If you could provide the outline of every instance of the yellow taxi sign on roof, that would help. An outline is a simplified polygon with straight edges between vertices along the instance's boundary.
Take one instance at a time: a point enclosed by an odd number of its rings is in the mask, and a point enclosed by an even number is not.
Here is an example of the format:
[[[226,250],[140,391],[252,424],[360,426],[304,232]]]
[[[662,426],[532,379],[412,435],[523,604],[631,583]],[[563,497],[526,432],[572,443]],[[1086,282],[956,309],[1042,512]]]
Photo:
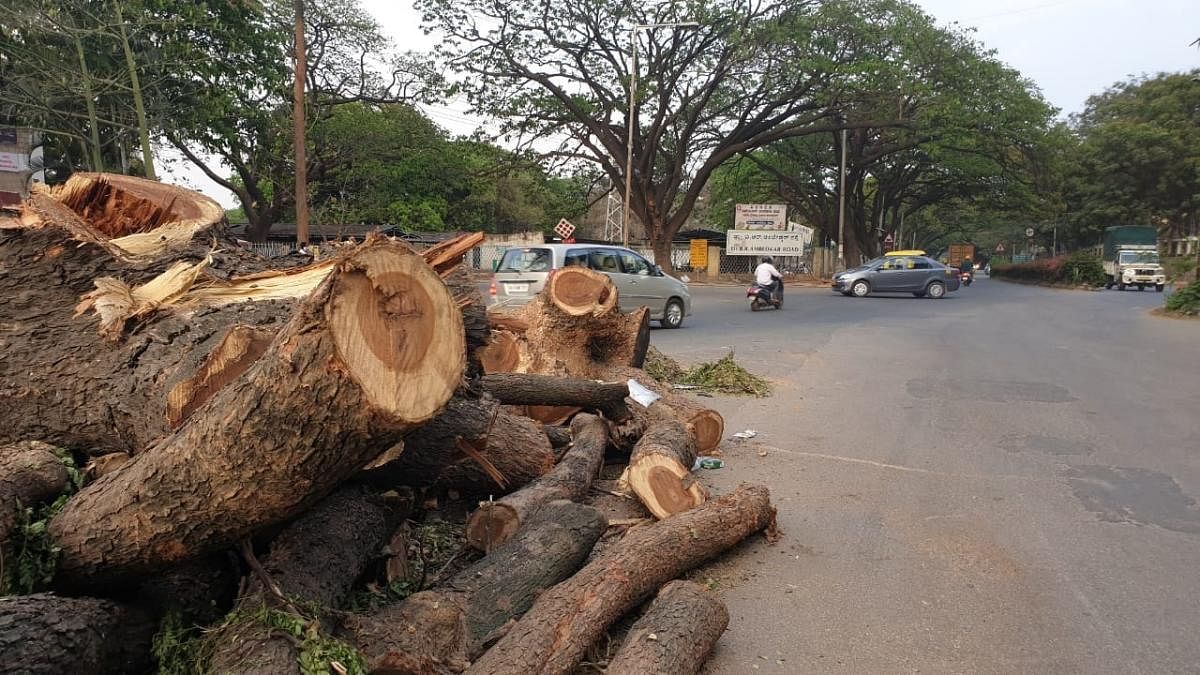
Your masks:
[[[925,256],[926,252],[923,250],[918,250],[915,249],[911,250],[898,250],[885,253],[885,256]]]

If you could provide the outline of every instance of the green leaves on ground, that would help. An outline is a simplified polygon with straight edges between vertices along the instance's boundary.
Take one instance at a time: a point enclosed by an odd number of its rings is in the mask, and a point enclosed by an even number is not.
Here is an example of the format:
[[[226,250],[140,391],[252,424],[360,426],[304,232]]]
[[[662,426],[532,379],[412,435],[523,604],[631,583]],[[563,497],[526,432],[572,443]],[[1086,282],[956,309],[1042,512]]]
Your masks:
[[[703,392],[733,395],[749,395],[757,397],[765,397],[771,395],[771,385],[767,380],[746,370],[736,362],[732,351],[717,361],[702,363],[688,369],[683,368],[678,362],[664,354],[652,346],[648,351],[643,369],[657,381],[667,384],[676,384],[692,386]]]
[[[50,504],[26,507],[21,514],[17,530],[8,545],[13,554],[12,560],[3,560],[3,575],[0,579],[0,595],[29,594],[47,590],[56,572],[60,550],[51,539],[47,530],[50,519],[61,511],[67,500],[81,488],[84,482],[84,475],[78,468],[71,454],[66,449],[55,449],[56,453],[66,468],[69,480],[65,491]]]
[[[1168,297],[1165,302],[1165,308],[1167,312],[1189,316],[1200,315],[1200,279],[1199,279],[1177,290]]]

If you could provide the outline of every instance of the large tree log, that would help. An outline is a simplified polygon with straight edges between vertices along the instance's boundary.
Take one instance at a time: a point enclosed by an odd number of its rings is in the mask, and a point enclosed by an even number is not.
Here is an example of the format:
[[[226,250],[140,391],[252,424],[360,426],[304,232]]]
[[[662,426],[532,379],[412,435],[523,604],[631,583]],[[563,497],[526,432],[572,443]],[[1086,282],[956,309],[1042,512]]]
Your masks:
[[[513,405],[556,406],[570,406],[598,412],[611,420],[619,422],[628,418],[630,414],[624,399],[628,396],[628,387],[624,382],[610,383],[588,380],[532,374],[497,373],[485,375],[481,383],[484,389],[502,403]]]
[[[499,404],[489,399],[472,400],[456,396],[437,417],[405,437],[402,450],[396,459],[361,473],[360,480],[386,490],[400,485],[457,491],[474,495],[501,495],[521,487],[547,473],[554,467],[555,455],[548,439],[541,426],[532,420],[497,409]]]
[[[604,519],[596,509],[567,501],[555,501],[544,505],[537,515],[505,543],[440,587],[422,592],[364,616],[351,617],[345,624],[346,632],[367,659],[369,668],[376,673],[430,673],[462,670],[509,620],[526,612],[540,592],[575,573],[605,529]]]
[[[494,338],[483,361],[487,373],[504,371],[564,375],[592,379],[611,367],[638,367],[643,363],[649,343],[648,309],[643,306],[626,315],[620,311],[615,285],[606,275],[579,267],[567,267],[556,272],[538,296],[500,324],[506,330]]]
[[[66,488],[69,478],[65,465],[54,452],[52,447],[39,441],[25,441],[8,445],[0,445],[0,546],[4,545],[13,533],[20,519],[22,509],[50,499],[58,495]]]
[[[658,587],[730,548],[752,534],[773,525],[775,513],[765,486],[742,485],[734,492],[673,517],[631,530],[624,539],[580,570],[577,574],[539,596],[533,607],[509,631],[466,672],[483,675],[571,674],[588,649],[612,623],[650,596]]]
[[[378,496],[361,487],[347,487],[339,490],[284,528],[271,544],[270,552],[261,565],[274,588],[268,588],[262,575],[252,574],[235,612],[251,617],[260,607],[288,611],[287,602],[299,603],[309,612],[339,608],[348,595],[354,582],[369,562],[375,558],[411,507],[411,498]],[[251,620],[226,626],[215,635],[211,672],[271,675],[300,672],[298,648],[292,639],[278,634],[265,624]],[[324,622],[329,617],[323,615],[315,618]]]
[[[692,476],[691,469],[696,459],[694,442],[682,424],[676,420],[662,420],[651,424],[634,448],[625,475],[626,482],[646,507],[656,518],[663,519],[699,505],[706,500],[705,491]]]
[[[0,597],[0,673],[60,675],[64,673],[111,673],[118,674],[148,672],[151,664],[151,644],[156,625],[150,616],[139,610],[112,601],[93,598],[69,598],[48,594]]]
[[[505,542],[546,503],[556,500],[580,501],[587,492],[602,463],[607,442],[607,433],[603,420],[591,415],[579,414],[572,423],[573,445],[552,471],[521,489],[496,501],[483,502],[468,520],[465,535],[467,543],[478,550],[488,551]]]
[[[333,260],[285,271],[270,269],[276,264],[236,245],[227,235],[220,205],[192,191],[127,176],[77,174],[53,195],[37,194],[26,204],[22,227],[0,229],[0,353],[0,406],[10,413],[11,422],[0,428],[0,443],[35,438],[93,455],[121,452],[133,454],[168,433],[210,394],[249,366],[262,340],[250,340],[237,350],[238,329],[268,336],[279,329],[301,299],[330,272]],[[483,307],[473,286],[451,272],[462,252],[480,239],[474,235],[458,238],[429,253],[433,267],[446,276],[467,316],[470,342],[476,346],[488,338]],[[101,317],[99,332],[93,311]]]
[[[437,274],[404,247],[378,239],[352,251],[298,308],[266,352],[240,377],[219,390],[180,429],[114,472],[85,487],[50,523],[50,533],[62,550],[61,571],[66,578],[129,577],[224,547],[267,525],[278,523],[300,513],[399,440],[408,431],[436,415],[461,381],[464,365],[462,316]]]
[[[674,675],[694,675],[700,671],[705,661],[728,624],[729,616],[724,604],[712,593],[691,582],[678,580],[669,583],[662,588],[645,613],[632,626],[618,652],[605,670],[607,675],[642,675],[648,673],[668,673]]]

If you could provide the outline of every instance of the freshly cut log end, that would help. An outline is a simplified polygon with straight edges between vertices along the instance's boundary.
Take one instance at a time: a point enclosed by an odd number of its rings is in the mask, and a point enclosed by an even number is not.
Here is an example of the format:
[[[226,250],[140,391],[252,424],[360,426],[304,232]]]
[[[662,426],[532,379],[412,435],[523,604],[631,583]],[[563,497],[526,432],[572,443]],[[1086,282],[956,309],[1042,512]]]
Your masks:
[[[629,486],[655,517],[662,519],[692,508],[704,502],[706,497],[704,490],[689,472],[696,458],[695,446],[687,429],[677,420],[662,420],[651,425],[633,450],[625,478]]]
[[[276,331],[255,327],[239,325],[232,327],[218,345],[209,355],[196,373],[175,385],[168,394],[166,416],[171,427],[175,428],[223,387],[246,371],[264,353],[274,337]]]
[[[613,311],[617,308],[618,295],[615,285],[607,275],[583,267],[573,266],[560,269],[550,278],[545,291],[556,307],[569,316],[601,316]]]
[[[563,458],[550,472],[521,489],[496,501],[483,502],[468,520],[465,535],[467,544],[478,550],[489,551],[507,541],[548,502],[555,500],[580,501],[587,493],[602,464],[608,437],[604,421],[594,415],[580,414],[572,422],[573,445]]]
[[[691,429],[696,441],[698,451],[702,454],[710,452],[718,447],[722,441],[724,430],[724,424],[723,417],[718,413],[710,409],[698,409],[687,419],[687,423]]]
[[[478,351],[484,374],[515,372],[520,362],[520,350],[517,337],[512,333],[506,330],[492,330],[490,342]]]
[[[461,382],[466,356],[462,316],[442,281],[419,256],[394,256],[383,247],[369,247],[341,264],[327,312],[328,322],[339,354],[347,369],[375,406],[409,423],[424,422],[437,414]]]
[[[605,672],[610,675],[642,675],[646,673],[668,673],[672,675],[694,675],[699,672],[720,636],[728,626],[729,615],[725,606],[714,594],[691,582],[678,580],[669,583],[662,588],[647,610],[631,628],[617,654],[610,662]]]
[[[45,593],[0,598],[0,671],[40,675],[59,675],[66,673],[118,674],[148,672],[151,664],[151,644],[156,625],[143,611],[111,601],[93,598],[70,598]]]
[[[0,445],[0,545],[4,544],[14,532],[22,509],[50,499],[60,493],[66,488],[69,478],[66,468],[51,446],[39,441],[24,441],[8,445]]]

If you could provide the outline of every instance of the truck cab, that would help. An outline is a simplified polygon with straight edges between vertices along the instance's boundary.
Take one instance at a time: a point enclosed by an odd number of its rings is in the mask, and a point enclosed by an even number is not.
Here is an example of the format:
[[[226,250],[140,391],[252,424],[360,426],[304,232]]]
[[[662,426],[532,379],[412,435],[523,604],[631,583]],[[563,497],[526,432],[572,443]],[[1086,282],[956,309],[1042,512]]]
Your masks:
[[[1114,285],[1120,290],[1135,285],[1141,290],[1148,286],[1154,286],[1156,291],[1163,292],[1166,280],[1165,271],[1160,262],[1157,246],[1157,231],[1151,227],[1110,227],[1105,232],[1103,248],[1103,266],[1107,278],[1105,287],[1111,289]]]

